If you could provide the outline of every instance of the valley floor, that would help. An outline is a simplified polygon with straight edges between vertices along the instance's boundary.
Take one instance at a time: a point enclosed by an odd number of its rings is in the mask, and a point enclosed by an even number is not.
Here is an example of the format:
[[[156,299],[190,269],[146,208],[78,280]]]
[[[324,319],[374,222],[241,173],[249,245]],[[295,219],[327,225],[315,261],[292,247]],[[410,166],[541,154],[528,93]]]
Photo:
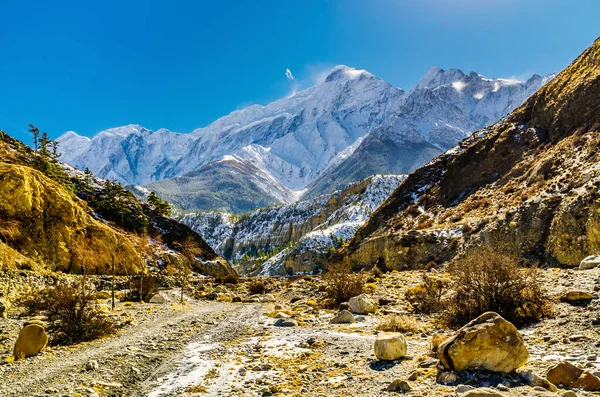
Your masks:
[[[384,391],[393,379],[409,380],[412,389],[407,396],[456,396],[458,384],[492,387],[509,396],[555,396],[563,394],[523,384],[518,376],[477,373],[462,374],[454,384],[444,385],[436,382],[438,360],[430,356],[430,338],[441,331],[428,316],[413,316],[419,331],[407,334],[408,356],[403,360],[386,363],[377,361],[372,352],[378,322],[388,313],[410,314],[402,291],[421,280],[421,272],[391,272],[367,285],[372,296],[393,301],[379,307],[376,315],[358,316],[355,324],[328,324],[334,313],[318,306],[320,279],[270,280],[274,302],[228,303],[188,299],[184,305],[177,304],[176,290],[165,293],[172,303],[127,305],[119,303],[115,315],[132,320],[116,336],[72,347],[54,347],[33,358],[11,364],[0,365],[0,395],[5,396],[268,396],[391,396],[396,394]],[[556,317],[521,330],[531,356],[524,369],[544,377],[548,367],[560,360],[567,360],[593,372],[600,371],[600,337],[597,322],[599,302],[596,296],[588,305],[576,306],[556,301]],[[599,269],[581,271],[560,269],[543,270],[544,283],[555,297],[569,290],[595,291],[600,288]],[[0,320],[0,354],[7,357],[23,320],[13,317]],[[278,313],[287,313],[297,322],[297,326],[286,327],[273,326]],[[220,287],[240,292],[244,285]],[[593,395],[578,390],[577,396]]]

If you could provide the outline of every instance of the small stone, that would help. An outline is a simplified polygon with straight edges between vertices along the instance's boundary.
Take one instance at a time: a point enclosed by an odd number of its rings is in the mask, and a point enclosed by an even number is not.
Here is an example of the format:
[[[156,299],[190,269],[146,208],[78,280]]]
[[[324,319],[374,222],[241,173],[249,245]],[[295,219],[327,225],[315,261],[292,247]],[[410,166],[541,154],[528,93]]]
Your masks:
[[[447,384],[455,383],[458,379],[458,377],[454,372],[450,371],[443,371],[439,373],[437,377],[437,381],[438,383]]]
[[[408,377],[407,379],[410,381],[416,381],[418,378],[418,373],[416,372],[412,372]]]
[[[363,314],[374,313],[376,309],[376,306],[367,295],[363,294],[350,298],[348,303],[352,312],[358,314]]]
[[[98,362],[95,360],[90,360],[86,365],[86,370],[89,371],[93,371],[98,370],[99,366]]]
[[[336,314],[334,318],[331,319],[330,323],[333,324],[350,324],[355,323],[355,319],[351,312],[347,310],[342,310]]]
[[[288,318],[288,319],[281,318],[276,321],[275,320],[274,326],[281,327],[295,327],[298,325],[296,321],[292,319]]]
[[[158,293],[159,294],[156,294],[150,298],[149,303],[154,304],[162,304],[166,303],[166,299],[162,294]]]
[[[483,387],[484,388],[475,388],[463,394],[461,394],[461,397],[507,397],[507,395],[498,391],[491,389]]]
[[[412,390],[412,388],[410,384],[406,381],[398,379],[396,379],[389,384],[387,388],[387,391],[394,392],[407,392],[411,390]]]
[[[572,290],[574,291],[569,291],[561,297],[561,300],[567,302],[577,302],[590,300],[594,297],[591,293],[583,291],[577,290]]]

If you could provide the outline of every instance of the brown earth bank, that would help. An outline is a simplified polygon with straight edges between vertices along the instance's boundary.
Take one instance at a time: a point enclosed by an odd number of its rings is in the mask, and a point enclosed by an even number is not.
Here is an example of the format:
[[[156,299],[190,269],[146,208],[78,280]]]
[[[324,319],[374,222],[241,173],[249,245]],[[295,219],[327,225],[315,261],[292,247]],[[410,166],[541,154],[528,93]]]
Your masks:
[[[434,342],[454,334],[456,330],[444,328],[434,315],[415,314],[404,294],[407,289],[419,284],[426,273],[422,271],[391,272],[384,274],[369,273],[365,298],[375,303],[371,314],[351,315],[353,323],[330,323],[337,311],[325,307],[325,282],[321,277],[245,279],[232,283],[206,278],[197,284],[197,290],[186,290],[184,303],[180,303],[180,290],[176,288],[160,291],[164,304],[118,302],[114,311],[110,311],[110,300],[103,295],[94,303],[119,324],[117,335],[68,347],[51,346],[38,355],[11,363],[10,359],[0,365],[0,395],[15,396],[391,396],[397,393],[386,390],[394,380],[409,396],[574,396],[588,396],[594,393],[577,389],[556,388],[540,381],[532,383],[521,374],[529,372],[544,378],[549,368],[562,361],[567,361],[592,374],[600,375],[599,309],[600,270],[543,269],[540,280],[555,304],[555,316],[518,330],[530,357],[517,371],[506,374],[472,370],[455,372],[444,369],[431,347]],[[390,361],[380,361],[375,356],[374,345],[379,325],[389,322],[392,315],[400,318],[407,347],[406,356]],[[0,318],[0,356],[8,359],[21,326],[27,320],[15,304],[8,312],[8,318]],[[560,298],[577,291],[589,294],[589,299],[570,302]],[[40,287],[45,280],[28,276],[22,281]]]

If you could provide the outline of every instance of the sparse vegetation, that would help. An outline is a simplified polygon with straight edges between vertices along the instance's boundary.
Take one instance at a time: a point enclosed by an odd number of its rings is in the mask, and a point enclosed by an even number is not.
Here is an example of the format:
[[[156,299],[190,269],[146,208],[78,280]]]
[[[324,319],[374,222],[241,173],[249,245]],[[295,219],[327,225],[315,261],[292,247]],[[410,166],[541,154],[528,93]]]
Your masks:
[[[388,315],[381,320],[377,328],[378,330],[388,332],[400,332],[404,333],[409,332],[416,333],[420,328],[419,323],[412,317],[405,315],[400,315],[392,314]]]
[[[254,295],[259,294],[264,294],[266,291],[266,285],[264,281],[259,279],[255,278],[248,285],[248,289],[250,293]]]
[[[365,277],[363,273],[353,273],[350,265],[345,261],[340,261],[336,262],[332,262],[328,265],[327,270],[323,277],[325,284],[325,291],[329,305],[336,306],[343,302],[347,301],[352,297],[359,295],[363,293],[366,281]]]
[[[48,320],[48,329],[52,343],[67,345],[96,339],[115,332],[114,324],[107,318],[102,315],[101,311],[94,307],[94,296],[93,292],[84,287],[76,287],[63,284],[52,287],[47,287],[20,299],[20,303],[25,309],[27,315],[45,314]]]
[[[455,260],[448,266],[448,271],[452,278],[452,282],[450,286],[451,292],[443,303],[442,319],[448,326],[461,326],[484,312],[493,311],[498,313],[511,322],[518,326],[534,322],[552,314],[552,304],[546,293],[542,288],[540,283],[537,268],[521,269],[516,258],[510,255],[504,254],[487,247],[475,250],[463,257]]]
[[[410,288],[405,291],[405,297],[412,307],[415,312],[428,314],[438,312],[441,306],[442,298],[447,288],[449,280],[436,273],[426,274],[423,277],[423,282]]]

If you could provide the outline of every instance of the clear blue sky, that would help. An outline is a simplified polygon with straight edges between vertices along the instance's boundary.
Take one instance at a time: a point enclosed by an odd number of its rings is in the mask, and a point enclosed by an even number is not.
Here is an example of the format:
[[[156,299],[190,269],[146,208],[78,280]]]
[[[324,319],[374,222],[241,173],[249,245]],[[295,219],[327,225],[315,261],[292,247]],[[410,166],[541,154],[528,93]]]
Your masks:
[[[327,68],[337,64],[344,64],[367,70],[398,87],[410,89],[431,65],[475,71],[490,77],[522,77],[535,73],[544,74],[561,70],[600,34],[600,0],[423,0],[251,1],[123,1],[54,1],[0,0],[0,128],[21,139],[30,140],[25,133],[29,122],[56,137],[69,129],[90,136],[106,128],[134,123],[153,129],[163,127],[180,132],[188,132],[236,109],[252,103],[264,104],[308,85]],[[287,80],[285,72],[289,67],[296,80]]]

